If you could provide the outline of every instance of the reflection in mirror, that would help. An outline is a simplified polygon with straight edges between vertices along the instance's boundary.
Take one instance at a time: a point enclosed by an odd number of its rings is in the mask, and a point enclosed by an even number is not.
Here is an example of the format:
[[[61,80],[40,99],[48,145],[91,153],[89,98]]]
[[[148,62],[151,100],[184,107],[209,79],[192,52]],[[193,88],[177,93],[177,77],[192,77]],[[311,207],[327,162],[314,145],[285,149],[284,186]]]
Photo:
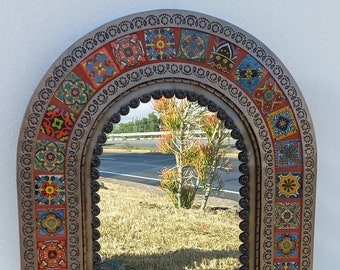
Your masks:
[[[147,102],[141,106],[128,104],[134,110],[121,110],[112,117],[114,125],[104,129],[107,138],[99,161],[98,157],[93,157],[101,176],[98,180],[101,188],[95,193],[100,211],[96,219],[100,221],[98,241],[101,245],[94,245],[94,251],[101,257],[98,269],[240,269],[242,260],[242,236],[239,201],[240,177],[239,165],[246,159],[235,145],[236,140],[231,137],[230,120],[224,119],[220,110],[210,107],[184,99],[177,99],[168,97]],[[175,124],[179,127],[183,121],[183,115],[176,121],[176,113],[190,113],[196,117],[187,121],[182,129],[182,142],[178,137],[174,139],[174,133],[179,132],[172,129]],[[166,122],[171,114],[173,118],[167,126]],[[172,106],[176,109],[174,113],[167,110]],[[221,129],[216,128],[218,122],[223,124]],[[214,119],[218,119],[215,124],[208,126]],[[213,135],[219,130],[218,137]],[[179,165],[181,158],[183,163]]]

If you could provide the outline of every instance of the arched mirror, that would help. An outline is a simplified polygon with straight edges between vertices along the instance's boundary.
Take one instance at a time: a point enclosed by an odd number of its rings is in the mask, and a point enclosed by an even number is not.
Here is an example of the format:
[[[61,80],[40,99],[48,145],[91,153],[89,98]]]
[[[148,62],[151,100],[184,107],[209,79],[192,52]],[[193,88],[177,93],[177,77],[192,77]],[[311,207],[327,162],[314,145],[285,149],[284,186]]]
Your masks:
[[[254,37],[230,23],[199,13],[175,10],[161,10],[142,13],[115,20],[93,31],[70,47],[53,65],[39,84],[28,106],[22,126],[18,146],[18,164],[17,175],[22,259],[22,269],[100,269],[99,244],[99,209],[97,156],[101,154],[110,126],[119,122],[118,116],[127,114],[141,102],[164,97],[188,98],[216,113],[238,142],[240,164],[240,224],[239,269],[312,269],[312,258],[316,169],[316,152],[314,131],[307,107],[296,83],[284,66],[270,50]]]

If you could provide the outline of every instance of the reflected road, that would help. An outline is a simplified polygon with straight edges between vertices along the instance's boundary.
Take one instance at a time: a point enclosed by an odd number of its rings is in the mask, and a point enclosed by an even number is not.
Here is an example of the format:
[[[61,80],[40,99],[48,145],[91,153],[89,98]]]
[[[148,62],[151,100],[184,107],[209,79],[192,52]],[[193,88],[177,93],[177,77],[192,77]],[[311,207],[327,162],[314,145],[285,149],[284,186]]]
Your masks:
[[[101,163],[99,168],[100,174],[103,177],[135,182],[155,186],[160,186],[159,179],[161,168],[171,168],[175,166],[175,159],[173,155],[148,152],[143,152],[111,151],[107,152],[105,151],[100,157]],[[238,170],[239,162],[236,158],[231,158],[232,163],[234,164],[233,169],[230,173],[224,173],[222,176],[223,184],[222,193],[223,197],[235,200],[239,200],[239,195],[238,193],[240,186],[238,179],[241,174]]]

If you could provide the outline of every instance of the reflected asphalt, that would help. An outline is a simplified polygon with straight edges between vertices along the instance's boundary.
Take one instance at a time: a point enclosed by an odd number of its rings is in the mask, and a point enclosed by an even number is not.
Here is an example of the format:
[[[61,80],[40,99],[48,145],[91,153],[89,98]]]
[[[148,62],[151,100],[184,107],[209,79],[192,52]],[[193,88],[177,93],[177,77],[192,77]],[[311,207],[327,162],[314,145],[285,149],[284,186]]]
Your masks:
[[[156,153],[151,151],[156,149],[156,144],[155,140],[147,140],[143,141],[135,140],[121,141],[105,144],[104,152],[100,157],[101,163],[99,168],[100,174],[103,177],[135,182],[155,186],[159,186],[159,178],[162,168],[171,168],[175,166],[175,159],[174,155]],[[217,194],[211,194],[214,196],[222,197],[238,201],[240,197],[238,193],[240,186],[238,180],[240,173],[238,167],[240,163],[236,158],[231,158],[231,162],[234,164],[232,172],[226,173],[221,176],[224,185],[221,191]],[[140,148],[142,144],[148,151],[134,150],[130,150],[133,149]]]

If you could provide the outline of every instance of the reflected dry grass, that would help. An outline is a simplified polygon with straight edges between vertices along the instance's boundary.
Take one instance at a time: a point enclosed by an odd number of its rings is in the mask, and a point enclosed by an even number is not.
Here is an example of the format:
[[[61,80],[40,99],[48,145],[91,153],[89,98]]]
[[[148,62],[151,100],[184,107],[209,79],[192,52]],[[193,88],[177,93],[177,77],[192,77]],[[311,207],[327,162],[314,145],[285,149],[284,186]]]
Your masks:
[[[237,205],[226,200],[212,200],[209,208],[205,211],[194,209],[187,210],[183,209],[175,209],[166,195],[159,188],[142,185],[127,186],[115,183],[109,183],[109,180],[103,178],[99,180],[106,186],[99,191],[101,198],[100,206],[101,212],[99,217],[101,221],[100,233],[101,253],[103,260],[102,269],[141,269],[146,270],[167,269],[171,270],[182,269],[238,269],[240,265],[238,259],[239,254],[238,249],[240,243],[238,238],[240,231]],[[220,209],[223,205],[224,210],[214,211],[215,206]],[[127,267],[118,268],[119,264]]]

